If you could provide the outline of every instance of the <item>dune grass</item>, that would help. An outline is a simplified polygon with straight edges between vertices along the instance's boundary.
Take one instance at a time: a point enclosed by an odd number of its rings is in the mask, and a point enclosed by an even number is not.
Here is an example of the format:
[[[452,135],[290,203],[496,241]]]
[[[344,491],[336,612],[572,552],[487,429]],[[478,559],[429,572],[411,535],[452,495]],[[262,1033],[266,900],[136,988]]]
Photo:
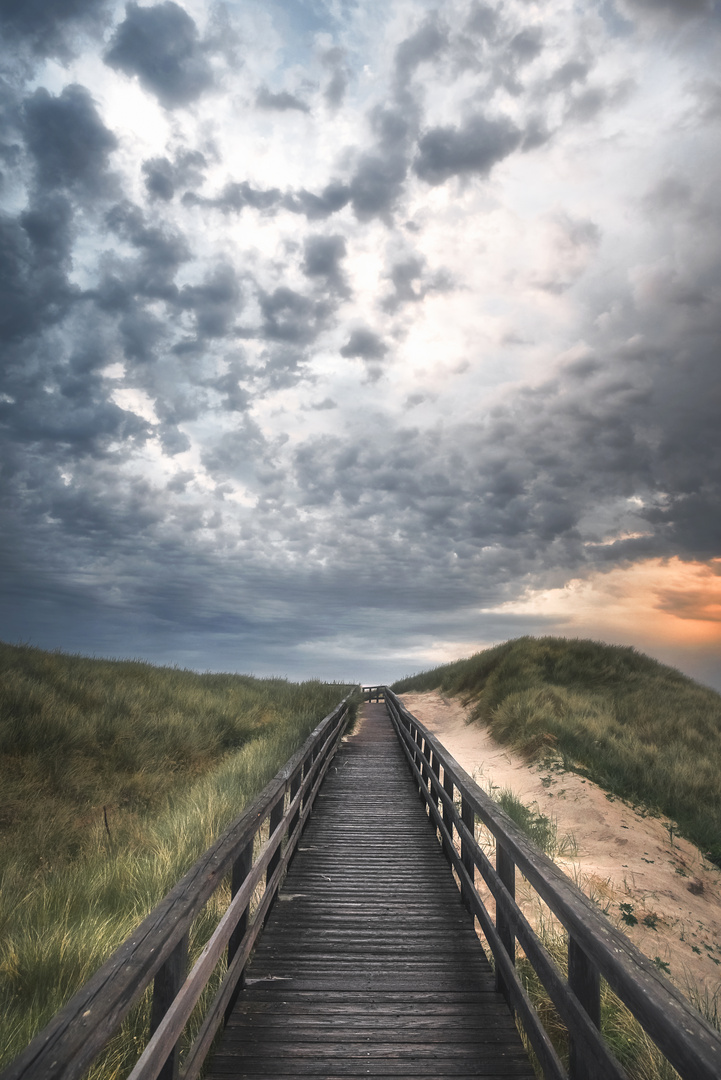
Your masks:
[[[633,649],[586,640],[524,637],[398,682],[392,687],[397,693],[437,689],[473,704],[472,718],[487,723],[494,737],[532,759],[558,753],[567,767],[587,776],[608,791],[672,818],[682,833],[721,866],[721,695]]]
[[[0,1066],[8,1063],[90,976],[274,774],[320,721],[352,688],[342,685],[196,673],[132,662],[101,661],[4,645],[0,646],[0,1054]],[[106,1079],[127,1074],[147,1027],[147,1000],[135,1011],[92,1073]],[[191,956],[199,952],[226,897],[219,891],[193,926]]]
[[[678,1080],[678,1074],[621,1000],[602,978],[601,983],[601,1029],[608,1046],[626,1071],[630,1080]],[[564,857],[575,852],[575,837],[569,834],[559,837],[556,822],[540,811],[536,803],[526,804],[510,789],[487,785],[489,795],[506,811],[534,844],[551,858]],[[516,965],[519,976],[562,1062],[567,1068],[569,1057],[568,1032],[537,973],[519,945]],[[525,910],[538,936],[564,977],[568,978],[568,934],[543,901],[536,895],[531,910]],[[690,982],[684,989],[692,1004],[717,1030],[721,1030],[721,989],[713,993],[700,991]],[[477,822],[475,835],[489,855],[496,844],[492,834]],[[520,1024],[521,1034],[537,1076],[541,1078],[544,1073]]]

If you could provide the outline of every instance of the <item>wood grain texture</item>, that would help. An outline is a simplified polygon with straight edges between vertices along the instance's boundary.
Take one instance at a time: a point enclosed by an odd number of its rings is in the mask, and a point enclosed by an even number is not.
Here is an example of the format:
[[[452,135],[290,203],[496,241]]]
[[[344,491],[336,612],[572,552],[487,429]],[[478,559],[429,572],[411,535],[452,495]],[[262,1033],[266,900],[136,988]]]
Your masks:
[[[75,1080],[84,1073],[187,933],[194,919],[255,835],[280,793],[285,791],[301,766],[334,732],[347,707],[345,698],[314,730],[300,749],[285,765],[244,812],[199,859],[107,961],[2,1074],[2,1080]]]
[[[588,961],[604,977],[685,1080],[718,1080],[721,1075],[721,1037],[621,931],[604,919],[594,905],[541,850],[536,849],[509,816],[483,792],[464,769],[406,708],[396,695],[387,688],[385,698],[411,760],[416,760],[418,740],[424,739],[440,763],[475,814],[493,834],[528,881],[557,916]],[[448,801],[448,797],[440,787],[434,790],[452,815],[454,825],[486,880],[530,959],[533,952],[541,963],[535,965],[552,997],[562,988],[563,1003],[554,1002],[574,1030],[575,1054],[579,1049],[579,1041],[586,1044],[587,1077],[621,1077],[621,1067],[609,1060],[600,1060],[588,1052],[598,1040],[594,1023],[587,1017],[578,1025],[579,1000],[568,987],[544,978],[540,969],[549,960],[502,884]],[[505,979],[514,969],[505,970],[505,958],[494,949],[494,955]],[[455,868],[463,884],[471,884],[461,861]],[[471,897],[482,926],[484,920]],[[488,931],[500,941],[492,924]],[[494,876],[503,892],[496,893]],[[439,814],[437,822],[443,831],[443,821]]]
[[[208,1071],[209,1080],[304,1077],[435,1077],[533,1078],[531,1069],[507,1007],[494,987],[493,975],[427,817],[383,705],[366,705],[360,731],[337,752],[264,932],[247,967],[246,982]]]

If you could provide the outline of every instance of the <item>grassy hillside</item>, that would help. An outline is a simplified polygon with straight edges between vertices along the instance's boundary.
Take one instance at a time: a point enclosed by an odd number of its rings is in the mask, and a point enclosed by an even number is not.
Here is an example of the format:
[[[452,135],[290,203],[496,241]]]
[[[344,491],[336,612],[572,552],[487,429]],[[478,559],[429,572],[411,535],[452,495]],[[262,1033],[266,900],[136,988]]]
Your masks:
[[[0,1067],[8,1062],[83,983],[204,850],[277,771],[317,724],[352,688],[341,685],[196,673],[133,662],[95,660],[0,644]],[[114,1043],[98,1074],[107,1077],[125,1074],[134,1054],[134,1039],[147,1021],[142,1008]],[[199,918],[194,929],[193,951],[200,950],[207,928]]]
[[[586,640],[524,637],[395,683],[396,693],[437,689],[473,704],[472,717],[488,724],[494,737],[534,759],[550,752],[561,754],[568,766],[580,771],[609,791],[662,812],[678,822],[679,829],[720,865],[721,859],[721,695],[635,650]]]

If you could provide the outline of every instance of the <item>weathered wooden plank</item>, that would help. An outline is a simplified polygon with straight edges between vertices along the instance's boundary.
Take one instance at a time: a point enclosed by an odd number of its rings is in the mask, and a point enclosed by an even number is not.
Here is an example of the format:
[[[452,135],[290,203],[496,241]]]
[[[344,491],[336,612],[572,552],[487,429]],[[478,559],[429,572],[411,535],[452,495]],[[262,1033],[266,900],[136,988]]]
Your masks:
[[[387,691],[386,702],[412,733],[407,736],[417,746],[419,736],[425,738],[445,769],[453,774],[455,784],[472,805],[476,814],[503,845],[523,874],[563,924],[582,950],[642,1024],[648,1033],[682,1076],[688,1080],[717,1080],[721,1073],[721,1037],[623,933],[604,920],[593,904],[548,857],[533,847],[515,823],[486,795],[440,743],[406,709],[392,691]]]
[[[509,1012],[494,988],[492,972],[417,798],[396,738],[385,717],[371,739],[370,724],[342,748],[319,796],[316,809],[249,966],[245,986],[210,1068],[209,1080],[222,1077],[305,1076],[434,1076],[509,1076],[530,1080],[532,1073]],[[485,1058],[494,1058],[491,1072]]]
[[[195,917],[224,878],[241,852],[253,838],[278,793],[284,791],[300,763],[307,758],[309,749],[336,731],[346,708],[345,700],[317,726],[304,745],[288,762],[244,812],[203,855],[134,932],[3,1073],[3,1080],[74,1080],[84,1073],[188,931]]]

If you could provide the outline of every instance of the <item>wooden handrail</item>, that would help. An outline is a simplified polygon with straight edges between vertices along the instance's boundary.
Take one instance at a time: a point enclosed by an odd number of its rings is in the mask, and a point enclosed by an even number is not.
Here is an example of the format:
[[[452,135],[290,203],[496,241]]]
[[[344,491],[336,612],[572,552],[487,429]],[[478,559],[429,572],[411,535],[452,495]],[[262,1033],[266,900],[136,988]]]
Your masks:
[[[544,853],[537,849],[513,821],[480,787],[391,690],[385,687],[384,698],[409,763],[445,851],[459,877],[463,899],[479,921],[495,959],[498,986],[518,1013],[547,1078],[597,1078],[620,1080],[626,1075],[598,1032],[601,975],[605,979],[684,1080],[717,1080],[721,1075],[721,1037],[624,934],[620,932]],[[569,973],[566,981],[517,905],[513,886],[516,866],[569,933]],[[519,980],[514,961],[516,939],[539,976],[569,1031],[570,1063],[566,1074]],[[496,839],[496,868],[492,865],[474,836],[477,818]],[[497,912],[495,924],[474,885],[477,867],[495,899]],[[459,856],[454,841],[454,829],[462,848]],[[455,803],[455,794],[460,795],[461,813]]]
[[[150,1039],[132,1074],[134,1080],[174,1080],[178,1075],[178,1039],[211,974],[228,945],[229,967],[186,1060],[182,1080],[195,1080],[210,1044],[242,979],[243,968],[292,855],[345,726],[349,708],[347,696],[319,725],[240,817],[216,841],[96,973],[1,1075],[0,1080],[75,1080],[82,1077],[151,982],[155,980]],[[194,919],[233,868],[232,900],[189,976],[185,973],[188,934]],[[265,890],[250,922],[250,898],[265,874]],[[253,843],[265,822],[269,820],[269,836],[253,859]]]
[[[373,702],[379,702],[384,700],[385,686],[381,685],[376,685],[370,686],[366,685],[361,687],[362,697],[364,701]]]

